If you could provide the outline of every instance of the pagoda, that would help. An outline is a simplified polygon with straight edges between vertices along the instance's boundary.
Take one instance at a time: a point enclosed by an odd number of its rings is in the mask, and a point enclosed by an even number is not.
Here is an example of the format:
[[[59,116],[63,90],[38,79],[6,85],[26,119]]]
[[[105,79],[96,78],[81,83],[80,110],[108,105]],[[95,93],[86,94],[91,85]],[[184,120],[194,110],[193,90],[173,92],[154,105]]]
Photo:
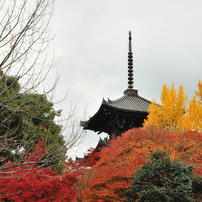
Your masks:
[[[103,99],[103,100],[99,109],[95,114],[86,121],[82,121],[81,124],[84,130],[91,130],[99,134],[103,132],[108,134],[110,139],[115,136],[119,136],[126,131],[132,128],[137,127],[142,127],[144,121],[147,117],[148,113],[148,109],[151,102],[138,95],[138,90],[133,89],[133,58],[132,45],[131,41],[132,41],[131,31],[129,31],[129,39],[128,62],[128,88],[124,91],[124,95],[116,100],[112,100],[108,99],[108,100]]]

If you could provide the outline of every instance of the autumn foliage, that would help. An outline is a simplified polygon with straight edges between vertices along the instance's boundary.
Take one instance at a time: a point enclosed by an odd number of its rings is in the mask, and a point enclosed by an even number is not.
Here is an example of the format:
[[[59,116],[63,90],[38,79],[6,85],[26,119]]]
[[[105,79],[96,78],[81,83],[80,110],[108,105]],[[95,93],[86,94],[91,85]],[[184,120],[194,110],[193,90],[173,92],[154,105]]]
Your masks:
[[[197,132],[193,132],[177,133],[164,131],[153,128],[148,130],[144,129],[131,129],[120,137],[111,140],[110,146],[104,148],[100,153],[100,158],[95,165],[92,166],[91,171],[93,175],[92,179],[89,181],[88,186],[83,194],[85,198],[85,201],[110,201],[125,201],[125,189],[131,187],[131,179],[137,168],[150,159],[151,153],[157,151],[155,150],[167,151],[171,159],[178,159],[183,162],[188,164],[194,164],[195,168],[194,173],[202,176],[201,162],[202,140],[202,135]]]
[[[161,92],[161,105],[156,104],[154,99],[149,108],[149,113],[148,118],[149,119],[145,120],[144,127],[147,128],[151,126],[154,126],[160,129],[177,132],[191,131],[195,131],[202,132],[202,81],[198,81],[198,91],[196,91],[194,96],[192,100],[187,103],[187,96],[185,93],[182,84],[177,92],[173,83],[170,89],[165,83]]]
[[[68,173],[68,170],[65,171],[63,175],[57,175],[57,171],[54,171],[49,168],[44,167],[40,166],[37,162],[41,163],[46,154],[46,150],[43,144],[43,142],[39,142],[34,149],[33,153],[30,153],[26,158],[26,160],[20,163],[16,163],[6,162],[3,167],[0,171],[0,200],[26,201],[72,201],[76,196],[76,191],[73,186],[77,180],[77,174],[73,172],[74,173]],[[2,162],[6,159],[2,158],[1,160]]]
[[[77,193],[77,197],[78,201],[83,201],[84,195],[84,194],[88,189],[88,185],[89,181],[93,178],[95,174],[93,169],[91,169],[92,166],[96,164],[96,163],[100,158],[100,152],[98,149],[90,148],[87,152],[84,158],[80,159],[81,160],[74,161],[70,158],[68,161],[67,166],[70,171],[77,171],[75,172],[79,175],[78,178],[77,182],[74,187],[76,188]]]

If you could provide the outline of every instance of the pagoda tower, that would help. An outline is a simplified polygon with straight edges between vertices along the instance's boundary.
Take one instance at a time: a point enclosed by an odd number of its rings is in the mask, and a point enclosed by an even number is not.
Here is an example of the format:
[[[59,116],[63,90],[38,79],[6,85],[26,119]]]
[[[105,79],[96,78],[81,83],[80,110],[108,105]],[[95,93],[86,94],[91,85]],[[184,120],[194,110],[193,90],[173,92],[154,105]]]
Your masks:
[[[91,130],[99,134],[103,132],[108,134],[110,139],[115,136],[119,136],[126,131],[132,128],[137,127],[142,127],[144,121],[147,117],[148,113],[148,109],[151,102],[144,98],[138,95],[138,90],[133,89],[133,59],[132,44],[132,40],[131,31],[129,31],[129,36],[128,59],[128,88],[124,91],[124,95],[116,100],[112,100],[108,99],[108,100],[103,99],[103,100],[99,109],[95,114],[86,121],[81,121],[81,125],[84,130]]]

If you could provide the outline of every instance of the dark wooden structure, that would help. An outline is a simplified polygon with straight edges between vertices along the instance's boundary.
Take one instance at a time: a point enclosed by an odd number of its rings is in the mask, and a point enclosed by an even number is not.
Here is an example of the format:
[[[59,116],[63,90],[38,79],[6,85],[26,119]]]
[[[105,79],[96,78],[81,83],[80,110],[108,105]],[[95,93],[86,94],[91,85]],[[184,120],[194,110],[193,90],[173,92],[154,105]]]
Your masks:
[[[99,109],[96,114],[86,121],[81,121],[81,126],[86,130],[92,130],[96,132],[100,133],[104,132],[108,134],[110,139],[114,136],[118,136],[130,129],[134,127],[141,127],[148,114],[148,108],[151,102],[143,98],[138,95],[138,90],[133,89],[133,57],[131,41],[132,39],[130,31],[129,33],[129,41],[128,64],[128,89],[124,91],[124,95],[118,99],[114,100],[107,99],[107,101],[103,99],[102,103]]]

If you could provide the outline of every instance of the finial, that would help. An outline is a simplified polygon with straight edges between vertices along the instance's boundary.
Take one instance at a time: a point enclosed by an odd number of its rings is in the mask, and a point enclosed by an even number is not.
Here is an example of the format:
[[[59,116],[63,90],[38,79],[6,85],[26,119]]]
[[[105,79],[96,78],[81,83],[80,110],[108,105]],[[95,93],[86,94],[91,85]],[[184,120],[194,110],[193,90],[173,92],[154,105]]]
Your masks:
[[[131,42],[132,38],[131,34],[132,34],[130,30],[129,32],[129,45],[128,60],[128,87],[129,89],[133,89],[133,57],[132,48],[132,44]]]
[[[129,52],[133,51],[132,50],[132,46],[131,42],[132,38],[131,34],[132,34],[130,30],[129,32]]]

